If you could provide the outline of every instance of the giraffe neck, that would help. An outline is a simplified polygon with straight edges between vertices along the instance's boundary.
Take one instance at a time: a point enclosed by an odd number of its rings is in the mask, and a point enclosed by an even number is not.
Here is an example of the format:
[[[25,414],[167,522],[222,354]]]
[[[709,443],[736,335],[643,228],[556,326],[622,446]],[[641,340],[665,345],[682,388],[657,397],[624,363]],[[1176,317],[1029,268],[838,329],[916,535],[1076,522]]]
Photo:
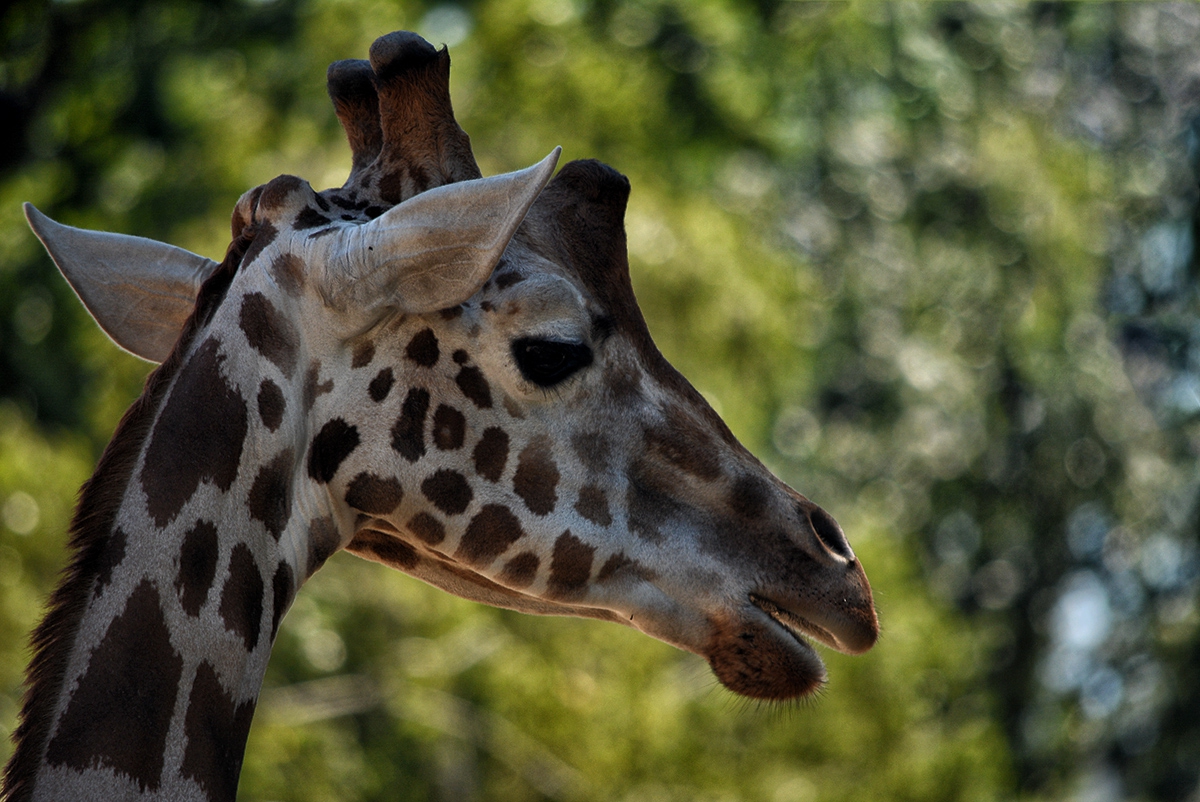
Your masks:
[[[14,755],[6,770],[4,797],[10,799],[233,799],[252,714],[278,624],[298,585],[314,566],[306,534],[285,526],[291,493],[281,484],[294,473],[295,448],[272,455],[257,436],[262,426],[251,398],[228,376],[237,371],[207,325],[224,297],[245,247],[235,243],[224,265],[202,291],[193,319],[171,358],[152,375],[143,394],[122,420],[92,479],[84,487],[71,532],[76,557],[53,597],[48,617],[34,635],[35,654]]]

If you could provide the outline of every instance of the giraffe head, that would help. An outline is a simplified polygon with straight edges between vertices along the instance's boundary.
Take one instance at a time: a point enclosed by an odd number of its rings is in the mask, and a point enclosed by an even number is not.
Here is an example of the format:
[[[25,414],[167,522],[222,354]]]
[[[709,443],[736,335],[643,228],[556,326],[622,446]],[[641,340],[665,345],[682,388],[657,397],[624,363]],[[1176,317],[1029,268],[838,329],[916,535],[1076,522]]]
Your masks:
[[[867,579],[839,526],[829,514],[778,480],[736,440],[719,416],[655,348],[630,288],[623,224],[629,182],[597,161],[571,162],[552,177],[559,151],[525,171],[483,179],[449,105],[449,56],[411,34],[395,33],[375,41],[369,61],[338,62],[329,69],[329,90],[353,151],[353,170],[344,187],[316,192],[304,180],[284,175],[243,195],[233,214],[233,244],[223,264],[148,240],[70,229],[28,209],[31,224],[103,328],[121,345],[153,362],[170,358],[249,400],[249,436],[240,457],[249,517],[298,554],[297,563],[308,575],[341,546],[464,597],[532,613],[590,616],[620,622],[705,657],[723,685],[750,697],[780,699],[804,695],[824,681],[824,668],[809,639],[851,654],[871,648],[879,630]],[[142,471],[151,517],[163,523],[179,510],[149,469]]]

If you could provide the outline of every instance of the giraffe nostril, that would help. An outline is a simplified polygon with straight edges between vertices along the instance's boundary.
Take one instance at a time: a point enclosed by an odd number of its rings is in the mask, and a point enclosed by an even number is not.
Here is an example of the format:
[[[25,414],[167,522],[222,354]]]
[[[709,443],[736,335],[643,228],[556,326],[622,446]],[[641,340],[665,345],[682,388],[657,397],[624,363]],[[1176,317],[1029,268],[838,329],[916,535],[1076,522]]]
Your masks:
[[[853,560],[854,556],[849,544],[841,528],[831,516],[818,506],[804,511],[815,533],[821,542],[833,553],[848,560]]]

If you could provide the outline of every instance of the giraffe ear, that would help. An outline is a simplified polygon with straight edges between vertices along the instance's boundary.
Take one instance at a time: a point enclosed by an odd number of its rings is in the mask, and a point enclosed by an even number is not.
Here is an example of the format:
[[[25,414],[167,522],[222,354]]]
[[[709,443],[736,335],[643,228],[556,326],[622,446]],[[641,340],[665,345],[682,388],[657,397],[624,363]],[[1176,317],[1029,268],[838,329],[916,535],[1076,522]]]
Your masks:
[[[26,202],[24,209],[28,223],[75,292],[100,326],[120,347],[146,360],[160,363],[168,356],[194,306],[201,284],[219,266],[216,262],[174,246],[139,237],[80,229],[57,223]]]
[[[404,201],[369,223],[346,229],[334,247],[341,249],[329,259],[323,287],[326,298],[333,307],[375,309],[383,305],[409,313],[423,314],[456,306],[474,295],[490,276],[529,209],[551,177],[562,149],[556,147],[543,161],[523,170],[491,177],[448,184],[424,192]]]

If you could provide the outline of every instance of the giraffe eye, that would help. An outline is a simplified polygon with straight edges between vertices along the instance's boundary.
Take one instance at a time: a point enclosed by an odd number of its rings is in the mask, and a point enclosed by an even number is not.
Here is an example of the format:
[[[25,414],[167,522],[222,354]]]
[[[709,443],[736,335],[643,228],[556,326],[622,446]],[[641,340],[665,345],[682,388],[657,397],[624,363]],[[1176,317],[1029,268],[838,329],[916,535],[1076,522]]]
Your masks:
[[[512,347],[514,358],[523,376],[529,381],[541,387],[551,387],[561,382],[580,369],[591,364],[593,357],[591,349],[585,344],[532,338],[521,338],[513,342]]]

